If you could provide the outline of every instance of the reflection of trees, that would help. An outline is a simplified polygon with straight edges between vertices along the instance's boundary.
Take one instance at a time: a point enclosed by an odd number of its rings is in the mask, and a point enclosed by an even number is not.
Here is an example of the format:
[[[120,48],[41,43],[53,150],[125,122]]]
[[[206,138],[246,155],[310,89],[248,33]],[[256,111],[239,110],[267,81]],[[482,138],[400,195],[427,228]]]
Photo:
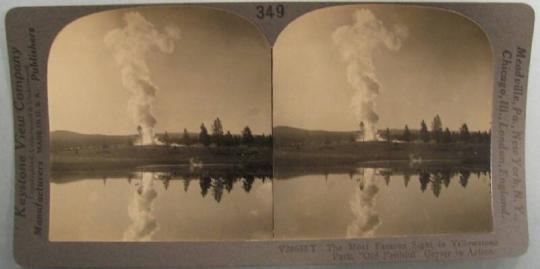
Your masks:
[[[208,191],[211,186],[211,178],[208,176],[202,176],[200,179],[201,194],[204,198],[207,195]]]
[[[160,180],[165,190],[169,190],[170,188],[171,181],[176,180],[182,180],[182,189],[186,192],[188,192],[191,181],[195,180],[199,180],[200,192],[201,196],[205,197],[210,193],[214,200],[219,203],[223,198],[224,193],[231,193],[235,185],[239,184],[244,191],[248,193],[250,192],[256,180],[261,180],[263,183],[268,180],[272,180],[271,176],[264,174],[240,174],[226,173],[216,174],[204,173],[197,175],[189,174],[191,175],[184,175],[173,172],[163,173],[165,172],[152,172],[153,176],[155,180]],[[128,177],[127,180],[131,185],[132,177]]]
[[[182,178],[183,180],[183,186],[184,192],[187,192],[188,191],[191,180],[192,179],[188,177],[184,177]]]
[[[258,177],[251,175],[242,175],[234,176],[236,175],[214,176],[205,175],[200,177],[201,194],[204,198],[208,192],[211,188],[212,195],[215,201],[220,202],[224,194],[225,189],[229,194],[233,189],[235,184],[239,183],[244,191],[248,193],[250,192],[254,183],[258,179],[263,182],[268,178],[264,176]]]
[[[428,172],[422,171],[419,174],[419,178],[421,189],[422,193],[423,192],[427,189],[427,185],[429,184],[430,180],[430,174]]]
[[[435,196],[435,197],[439,197],[439,196],[441,192],[441,184],[442,180],[440,176],[437,174],[433,174],[432,180],[431,183],[431,187],[432,191]]]
[[[388,173],[387,173],[383,174],[383,175],[385,182],[386,186],[388,186],[390,181],[390,174]]]
[[[224,181],[225,189],[226,189],[229,194],[233,188],[234,182],[235,182],[235,178],[232,176],[229,175],[224,178],[225,183]]]
[[[249,194],[255,181],[259,179],[263,182],[268,178],[264,176],[258,177],[253,175],[233,176],[235,175],[216,176],[204,175],[200,177],[201,194],[203,197],[207,195],[208,192],[211,188],[212,195],[215,201],[219,203],[222,199],[225,189],[229,193],[233,190],[235,183],[241,183],[242,189]]]
[[[213,196],[216,202],[217,200],[218,204],[221,200],[223,195],[223,191],[224,181],[219,178],[214,178],[212,186],[213,192]]]
[[[364,171],[370,169],[375,169],[378,180],[381,180],[381,186],[383,181],[386,186],[390,187],[390,181],[395,180],[401,175],[402,176],[405,188],[409,187],[411,181],[411,177],[418,176],[420,190],[424,192],[429,188],[430,191],[436,198],[443,194],[445,188],[449,188],[453,181],[463,187],[467,187],[467,185],[472,176],[479,180],[488,180],[491,175],[488,167],[479,166],[477,167],[469,167],[465,166],[461,167],[447,166],[440,165],[436,167],[415,168],[407,167],[400,167],[392,168],[388,167],[382,168],[376,168],[362,167],[354,169],[340,168],[333,171],[327,169],[314,172],[310,172],[310,170],[303,170],[304,174],[318,174],[325,177],[329,174],[341,174],[348,175],[357,185],[362,192],[366,187],[367,183],[364,175]],[[304,175],[299,173],[296,176]]]
[[[420,170],[416,172],[418,175],[420,185],[420,189],[423,193],[429,186],[435,197],[440,197],[442,190],[442,186],[448,188],[453,178],[454,179],[459,179],[459,183],[462,187],[466,187],[469,181],[470,177],[473,172],[465,169],[458,170],[444,169],[438,170]],[[410,180],[410,172],[406,171],[402,173],[405,187],[407,187]],[[485,170],[474,171],[474,173],[479,180],[482,176],[490,175],[489,171]]]
[[[253,182],[254,182],[255,178],[255,177],[251,175],[247,175],[244,177],[243,184],[243,189],[247,192],[249,192],[251,190]]]
[[[460,171],[460,181],[461,185],[465,188],[467,186],[470,175],[471,174],[470,171]]]
[[[443,182],[446,188],[447,187],[448,187],[450,183],[451,178],[451,174],[450,171],[444,171],[442,172],[441,173],[441,177]]]
[[[407,187],[408,187],[408,186],[410,179],[410,173],[408,172],[404,172],[403,176],[404,178],[404,186]]]

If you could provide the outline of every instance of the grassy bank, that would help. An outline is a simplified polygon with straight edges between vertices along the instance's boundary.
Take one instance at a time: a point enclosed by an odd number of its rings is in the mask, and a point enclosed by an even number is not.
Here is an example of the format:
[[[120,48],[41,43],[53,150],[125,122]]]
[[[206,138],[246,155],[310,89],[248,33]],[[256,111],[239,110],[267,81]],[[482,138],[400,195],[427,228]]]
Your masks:
[[[278,166],[316,166],[357,165],[363,164],[367,166],[378,167],[402,165],[409,165],[412,159],[422,163],[439,163],[447,165],[464,165],[489,164],[490,156],[489,144],[463,144],[459,143],[447,144],[423,143],[399,143],[377,142],[350,142],[327,145],[315,144],[305,144],[289,146],[282,146],[274,148],[274,164]]]
[[[95,148],[73,149],[55,152],[51,155],[52,167],[53,170],[81,170],[104,169],[130,169],[145,166],[149,167],[159,165],[183,165],[188,166],[192,160],[197,163],[201,162],[206,166],[214,164],[243,167],[271,167],[272,163],[272,149],[269,147],[250,147],[246,146],[232,147],[214,147],[192,146],[179,147],[157,146],[120,146],[105,149],[99,148]]]

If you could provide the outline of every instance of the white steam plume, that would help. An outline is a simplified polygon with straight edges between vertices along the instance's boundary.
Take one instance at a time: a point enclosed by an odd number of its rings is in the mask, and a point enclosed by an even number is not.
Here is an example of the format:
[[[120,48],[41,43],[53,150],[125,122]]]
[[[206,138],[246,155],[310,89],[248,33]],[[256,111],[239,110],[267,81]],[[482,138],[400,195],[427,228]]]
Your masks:
[[[152,112],[152,101],[158,90],[157,86],[152,82],[149,69],[146,61],[146,57],[149,51],[156,51],[166,53],[172,53],[174,49],[175,41],[180,38],[180,30],[172,26],[165,27],[162,31],[158,31],[154,25],[148,21],[139,12],[126,12],[123,17],[125,24],[123,27],[114,29],[107,33],[104,40],[106,45],[111,49],[114,58],[120,69],[123,86],[130,92],[131,97],[128,103],[128,108],[135,124],[143,129],[140,144],[146,145],[155,143],[154,133],[153,129],[157,122]]]
[[[152,212],[153,210],[153,202],[157,196],[157,193],[153,186],[154,182],[154,175],[150,172],[143,172],[140,184],[134,194],[134,196],[131,202],[128,206],[128,214],[132,221],[132,222],[124,233],[123,238],[124,241],[149,241],[158,228],[158,224],[156,219]]]
[[[353,23],[349,25],[345,25],[338,28],[333,32],[332,36],[334,43],[338,48],[341,54],[343,60],[347,65],[347,79],[349,83],[356,91],[351,101],[351,106],[356,116],[358,121],[363,121],[365,125],[364,137],[359,137],[359,140],[377,140],[377,130],[376,125],[379,119],[375,109],[376,101],[380,88],[380,84],[376,76],[376,71],[373,62],[374,52],[379,49],[386,48],[393,51],[399,50],[402,44],[402,40],[408,36],[408,28],[396,24],[392,30],[388,30],[383,24],[370,10],[364,9],[356,9],[353,14]]]
[[[369,237],[373,236],[375,231],[381,223],[378,212],[374,208],[375,202],[375,198],[379,190],[374,181],[375,180],[376,170],[372,168],[361,169],[360,186],[355,191],[349,202],[353,216],[353,221],[347,226],[347,238],[352,238]]]

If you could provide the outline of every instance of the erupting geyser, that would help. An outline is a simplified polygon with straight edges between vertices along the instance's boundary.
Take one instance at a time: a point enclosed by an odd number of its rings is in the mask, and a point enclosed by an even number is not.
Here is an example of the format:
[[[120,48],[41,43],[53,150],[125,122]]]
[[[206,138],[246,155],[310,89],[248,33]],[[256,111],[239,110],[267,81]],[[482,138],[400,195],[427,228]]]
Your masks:
[[[124,27],[113,29],[107,33],[104,40],[106,44],[112,51],[114,58],[120,69],[123,87],[130,92],[131,96],[128,104],[128,108],[135,124],[141,127],[139,145],[148,145],[155,144],[154,127],[157,121],[152,112],[152,101],[156,95],[158,89],[151,79],[149,68],[146,62],[146,56],[149,51],[156,51],[166,53],[172,53],[174,49],[175,41],[180,38],[180,30],[172,26],[165,27],[162,31],[158,31],[154,25],[148,21],[139,12],[126,12],[123,17],[125,23]]]
[[[354,11],[353,16],[353,24],[341,26],[334,31],[332,35],[334,43],[338,48],[341,54],[343,60],[347,65],[346,74],[348,82],[356,91],[351,101],[351,106],[359,122],[365,122],[365,129],[363,133],[363,137],[359,137],[358,140],[377,140],[378,138],[376,125],[379,119],[375,110],[376,98],[379,94],[380,84],[377,79],[373,60],[374,52],[379,49],[386,48],[393,51],[399,50],[402,44],[402,40],[408,36],[408,31],[406,27],[396,24],[392,30],[388,30],[383,24],[370,10],[364,9],[359,9]]]

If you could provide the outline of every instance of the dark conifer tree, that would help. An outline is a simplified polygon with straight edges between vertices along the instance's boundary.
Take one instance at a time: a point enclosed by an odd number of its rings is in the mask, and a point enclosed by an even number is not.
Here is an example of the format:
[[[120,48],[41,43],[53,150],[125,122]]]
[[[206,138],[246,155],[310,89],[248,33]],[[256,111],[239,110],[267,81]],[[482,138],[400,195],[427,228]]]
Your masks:
[[[426,124],[424,120],[422,120],[421,125],[420,131],[419,134],[421,140],[426,143],[429,142],[430,138],[430,135]]]
[[[403,141],[408,142],[412,141],[411,140],[411,133],[407,125],[405,125],[405,128],[403,134]]]
[[[232,135],[229,130],[228,132],[227,130],[227,132],[224,137],[223,140],[223,144],[228,147],[233,146],[234,140]]]
[[[465,143],[469,142],[470,138],[470,135],[468,127],[466,123],[463,123],[463,124],[460,129],[460,140]]]
[[[449,128],[446,128],[443,134],[442,138],[442,142],[445,143],[450,143],[452,138],[450,137],[452,136],[450,131]]]
[[[442,121],[439,115],[436,115],[433,120],[432,125],[432,130],[431,134],[433,139],[438,143],[440,143],[442,142],[443,130]]]
[[[199,141],[200,143],[206,146],[210,145],[210,137],[208,133],[208,131],[204,124],[204,123],[200,125]]]
[[[224,132],[223,131],[223,127],[220,119],[218,118],[216,118],[213,123],[212,126],[212,139],[215,144],[219,146],[221,146],[223,141],[222,142]]]
[[[191,144],[191,140],[187,129],[185,128],[184,128],[182,140],[182,143],[186,144],[184,145],[189,145]]]
[[[254,141],[254,138],[250,129],[247,125],[242,132],[242,143],[245,145],[252,145]]]

